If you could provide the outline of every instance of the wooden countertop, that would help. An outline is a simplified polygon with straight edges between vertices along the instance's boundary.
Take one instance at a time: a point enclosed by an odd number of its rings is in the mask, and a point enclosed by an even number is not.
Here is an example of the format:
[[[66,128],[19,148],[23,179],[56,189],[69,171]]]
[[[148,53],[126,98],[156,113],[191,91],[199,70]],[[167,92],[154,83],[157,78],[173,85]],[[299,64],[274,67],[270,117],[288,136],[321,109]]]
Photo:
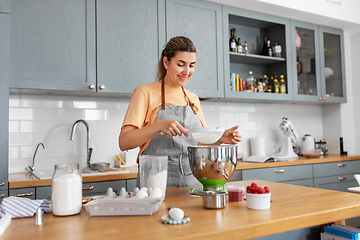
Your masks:
[[[330,155],[326,155],[319,158],[312,158],[300,157],[294,160],[277,162],[258,163],[242,162],[238,162],[237,165],[236,170],[241,170],[263,168],[300,165],[322,163],[343,161],[360,160],[360,156],[350,156]],[[9,174],[9,189],[45,186],[51,186],[51,179],[46,179],[40,180],[35,177],[29,173],[15,173],[13,174]],[[92,182],[107,181],[127,179],[137,179],[137,166],[133,166],[126,169],[130,171],[130,173],[115,174],[111,174],[91,176],[87,176],[83,177],[83,182]]]
[[[260,186],[268,186],[272,193],[271,197],[273,201],[270,208],[266,210],[251,210],[246,207],[246,201],[227,203],[225,208],[216,210],[204,209],[202,203],[202,198],[197,196],[190,196],[187,191],[188,187],[167,189],[166,198],[157,212],[150,216],[132,216],[92,217],[83,209],[80,214],[66,217],[57,217],[49,213],[43,215],[43,225],[39,226],[34,225],[36,217],[13,219],[10,226],[0,239],[4,240],[21,239],[49,239],[53,240],[62,239],[130,239],[248,239],[265,236],[328,223],[332,222],[341,223],[346,219],[360,216],[360,194],[305,187],[281,183],[277,183],[257,180],[227,183],[230,185],[235,184],[249,185],[254,181]],[[170,205],[181,208],[191,218],[190,222],[180,225],[170,225],[161,223],[160,218],[167,213]]]

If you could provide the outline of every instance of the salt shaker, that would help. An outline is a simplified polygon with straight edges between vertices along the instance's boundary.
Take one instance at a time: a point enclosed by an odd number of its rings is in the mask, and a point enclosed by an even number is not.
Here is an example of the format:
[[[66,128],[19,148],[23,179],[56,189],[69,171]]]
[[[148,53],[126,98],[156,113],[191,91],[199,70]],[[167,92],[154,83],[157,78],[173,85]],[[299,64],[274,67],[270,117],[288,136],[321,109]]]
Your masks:
[[[65,216],[77,214],[81,211],[82,205],[82,178],[79,172],[79,165],[74,163],[66,163],[62,164],[56,164],[54,174],[52,178],[52,197],[51,195],[52,203],[52,211],[54,215],[61,216]]]

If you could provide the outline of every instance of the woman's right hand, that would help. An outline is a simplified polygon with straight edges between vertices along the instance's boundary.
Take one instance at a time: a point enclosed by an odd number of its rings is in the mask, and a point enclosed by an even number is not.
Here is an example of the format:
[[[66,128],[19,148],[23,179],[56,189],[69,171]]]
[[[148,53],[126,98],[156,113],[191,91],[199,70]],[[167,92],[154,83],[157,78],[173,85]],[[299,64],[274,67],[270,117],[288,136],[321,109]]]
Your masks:
[[[188,134],[186,130],[178,121],[170,119],[165,119],[157,121],[157,124],[160,124],[160,132],[167,135],[171,137],[179,135],[180,137],[183,133],[187,138],[188,136]]]

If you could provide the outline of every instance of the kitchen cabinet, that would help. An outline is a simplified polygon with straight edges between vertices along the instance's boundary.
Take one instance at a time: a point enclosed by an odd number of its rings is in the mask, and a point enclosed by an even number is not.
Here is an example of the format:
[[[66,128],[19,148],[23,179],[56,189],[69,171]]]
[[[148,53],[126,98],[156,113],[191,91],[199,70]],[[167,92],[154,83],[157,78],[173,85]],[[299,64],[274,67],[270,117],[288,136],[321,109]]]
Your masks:
[[[292,49],[293,71],[294,86],[294,101],[321,102],[346,102],[344,58],[343,41],[343,34],[341,30],[329,28],[299,21],[291,20],[291,33]]]
[[[2,201],[5,197],[8,197],[8,191],[6,190],[0,190],[0,205]]]
[[[127,192],[133,192],[133,191],[136,186],[136,181],[138,180],[134,179],[127,179],[126,182],[126,188]]]
[[[126,180],[118,180],[114,181],[96,182],[87,183],[83,183],[83,197],[87,196],[104,195],[106,194],[108,188],[112,188],[114,192],[118,194],[120,192],[121,188],[126,188]]]
[[[291,57],[290,24],[290,20],[283,18],[232,7],[223,6],[223,43],[224,60],[225,98],[261,100],[293,100],[292,90],[293,84],[291,70]],[[259,77],[266,75],[270,78],[270,76],[277,76],[284,75],[286,86],[286,94],[282,94],[259,92],[235,91],[230,88],[230,72],[238,74],[240,79],[245,81],[249,75],[249,71],[252,71],[255,78],[259,80]],[[229,48],[230,30],[236,28],[236,38],[239,38],[242,45],[247,42],[249,51],[246,56],[244,53],[230,52]],[[270,57],[262,55],[263,39],[264,34],[270,42],[272,47],[276,41],[282,48],[282,52],[281,57]]]
[[[13,0],[10,3],[11,12],[10,17],[10,53],[10,76],[12,80],[9,85],[13,88],[80,91],[86,91],[95,92],[88,86],[96,85],[95,32],[95,0],[87,0],[41,1],[31,0],[27,1]]]
[[[43,186],[39,187],[36,187],[35,191],[36,195],[36,199],[42,199],[51,200],[52,191],[51,190],[51,186]]]
[[[203,1],[177,0],[166,0],[166,40],[179,35],[189,37],[193,42],[197,50],[196,70],[194,74],[186,85],[185,88],[197,94],[199,98],[217,98],[224,97],[223,74],[223,47],[222,16],[221,5]]]
[[[0,13],[9,13],[9,0],[0,0]]]
[[[9,14],[0,13],[0,86],[0,113],[0,160],[0,191],[7,191],[8,187],[8,152],[9,122],[8,124],[9,118],[9,59]],[[1,1],[1,5],[2,3],[5,1]]]
[[[9,196],[26,197],[26,198],[35,199],[35,187],[31,187],[27,188],[11,189],[9,191]]]

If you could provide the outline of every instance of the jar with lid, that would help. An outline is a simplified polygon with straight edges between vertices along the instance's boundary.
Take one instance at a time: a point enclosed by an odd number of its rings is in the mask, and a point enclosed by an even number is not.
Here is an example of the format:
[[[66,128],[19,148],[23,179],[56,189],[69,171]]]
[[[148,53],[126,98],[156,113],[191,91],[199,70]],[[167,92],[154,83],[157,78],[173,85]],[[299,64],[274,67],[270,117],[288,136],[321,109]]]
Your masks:
[[[55,164],[55,171],[51,181],[52,191],[51,199],[52,203],[52,211],[54,215],[61,216],[65,216],[77,214],[81,211],[82,205],[82,178],[79,172],[79,165],[75,163],[65,163],[61,164]]]

